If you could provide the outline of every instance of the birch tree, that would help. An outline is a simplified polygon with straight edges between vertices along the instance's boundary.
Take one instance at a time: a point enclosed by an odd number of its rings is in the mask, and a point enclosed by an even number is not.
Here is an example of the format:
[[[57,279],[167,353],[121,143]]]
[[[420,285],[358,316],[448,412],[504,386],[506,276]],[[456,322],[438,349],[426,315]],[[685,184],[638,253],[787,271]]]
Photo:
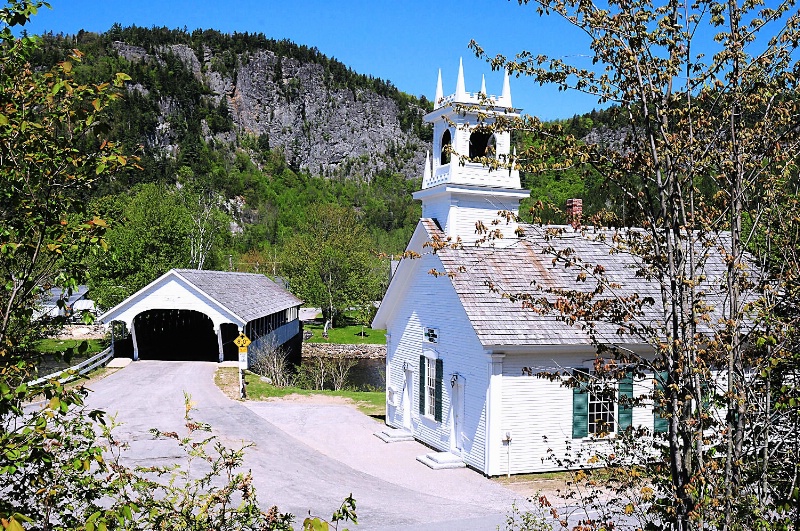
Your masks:
[[[597,217],[578,229],[613,253],[632,255],[638,265],[637,274],[659,288],[653,299],[635,294],[622,296],[604,270],[582,261],[571,249],[545,246],[555,261],[578,270],[575,287],[511,295],[534,311],[553,314],[592,330],[606,322],[652,346],[652,355],[641,355],[596,336],[599,375],[618,378],[621,369],[655,379],[657,391],[646,397],[668,422],[663,460],[649,462],[640,455],[646,479],[637,484],[656,491],[644,504],[642,528],[709,529],[791,528],[798,517],[797,294],[799,214],[797,158],[800,110],[796,97],[800,16],[793,0],[778,2],[768,8],[758,1],[541,0],[520,2],[545,17],[560,17],[588,42],[588,64],[571,64],[565,59],[524,51],[512,58],[488,55],[477,42],[471,44],[477,55],[512,74],[596,96],[599,104],[615,106],[625,121],[622,144],[613,147],[582,142],[532,118],[498,120],[492,127],[523,130],[534,139],[530,148],[503,162],[530,171],[581,169],[593,172],[622,195],[636,229],[601,226],[621,224],[611,216]],[[710,286],[708,267],[722,263],[722,281]],[[601,519],[587,524],[589,529],[609,526]],[[550,230],[554,242],[560,230],[533,227],[528,230]]]

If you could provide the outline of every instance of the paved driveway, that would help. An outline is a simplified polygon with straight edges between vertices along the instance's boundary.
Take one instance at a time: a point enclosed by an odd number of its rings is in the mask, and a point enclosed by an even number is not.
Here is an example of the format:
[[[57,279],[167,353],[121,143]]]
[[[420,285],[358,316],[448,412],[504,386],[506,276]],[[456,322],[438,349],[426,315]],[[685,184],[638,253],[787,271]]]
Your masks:
[[[471,471],[464,469],[432,471],[413,458],[431,450],[415,442],[385,444],[371,434],[382,425],[346,406],[310,405],[287,403],[242,403],[227,399],[212,381],[216,363],[138,361],[91,386],[90,406],[105,409],[124,424],[116,431],[120,438],[129,442],[128,463],[173,462],[179,455],[171,441],[153,441],[148,432],[150,428],[181,432],[183,411],[183,392],[191,394],[196,406],[195,418],[211,424],[216,434],[230,447],[252,442],[255,446],[247,450],[245,466],[252,470],[260,500],[265,507],[275,504],[282,510],[295,513],[298,524],[310,512],[328,518],[350,492],[355,496],[360,523],[356,529],[461,530],[494,529],[518,495]]]

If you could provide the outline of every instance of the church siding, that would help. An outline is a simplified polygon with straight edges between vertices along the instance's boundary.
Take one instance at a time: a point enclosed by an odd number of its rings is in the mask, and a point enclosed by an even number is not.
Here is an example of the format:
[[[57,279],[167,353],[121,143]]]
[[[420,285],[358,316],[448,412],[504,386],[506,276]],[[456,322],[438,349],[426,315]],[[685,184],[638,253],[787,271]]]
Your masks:
[[[573,389],[537,375],[544,373],[564,372],[579,367],[590,369],[594,358],[593,351],[550,354],[519,354],[506,356],[503,365],[503,407],[501,433],[512,432],[512,442],[493,446],[501,474],[512,474],[563,470],[566,466],[550,456],[562,458],[579,450],[584,452],[584,461],[596,452],[609,451],[610,445],[604,441],[592,441],[588,438],[574,440],[572,436]],[[653,411],[651,406],[644,405],[633,408],[633,427],[641,426],[652,429]],[[634,397],[640,397],[652,393],[652,377],[633,380]]]
[[[403,427],[403,400],[408,394],[404,392],[405,377],[403,363],[413,372],[411,399],[412,430],[416,438],[440,451],[451,451],[454,443],[451,432],[453,419],[451,378],[456,371],[464,386],[464,406],[462,447],[464,462],[479,470],[484,470],[485,430],[485,406],[487,379],[487,358],[472,329],[447,276],[437,277],[427,273],[431,268],[441,269],[441,263],[434,255],[425,255],[412,265],[417,271],[394,311],[388,330],[390,337],[387,362],[388,385],[397,390],[399,397],[396,408],[390,405],[387,412],[387,423],[394,427]],[[437,357],[443,360],[442,423],[420,414],[419,395],[419,358],[425,350],[435,351]],[[424,342],[423,327],[430,327],[439,329],[438,343]]]

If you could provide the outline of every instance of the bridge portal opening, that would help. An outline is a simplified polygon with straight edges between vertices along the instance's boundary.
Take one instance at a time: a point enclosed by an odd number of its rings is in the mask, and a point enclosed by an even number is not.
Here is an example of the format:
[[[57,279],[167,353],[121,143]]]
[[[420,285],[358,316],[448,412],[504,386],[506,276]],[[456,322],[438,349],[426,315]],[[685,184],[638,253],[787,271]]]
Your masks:
[[[162,309],[146,311],[136,316],[133,322],[139,355],[139,359],[150,360],[210,361],[219,361],[219,345],[212,320],[204,314],[195,310]]]

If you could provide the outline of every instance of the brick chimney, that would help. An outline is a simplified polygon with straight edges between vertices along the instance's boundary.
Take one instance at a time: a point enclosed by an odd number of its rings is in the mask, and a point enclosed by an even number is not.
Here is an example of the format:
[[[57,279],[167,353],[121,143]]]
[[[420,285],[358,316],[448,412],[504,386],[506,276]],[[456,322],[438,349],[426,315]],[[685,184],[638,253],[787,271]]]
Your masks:
[[[576,198],[566,200],[566,222],[576,228],[577,228],[581,225],[582,209],[582,199]]]

